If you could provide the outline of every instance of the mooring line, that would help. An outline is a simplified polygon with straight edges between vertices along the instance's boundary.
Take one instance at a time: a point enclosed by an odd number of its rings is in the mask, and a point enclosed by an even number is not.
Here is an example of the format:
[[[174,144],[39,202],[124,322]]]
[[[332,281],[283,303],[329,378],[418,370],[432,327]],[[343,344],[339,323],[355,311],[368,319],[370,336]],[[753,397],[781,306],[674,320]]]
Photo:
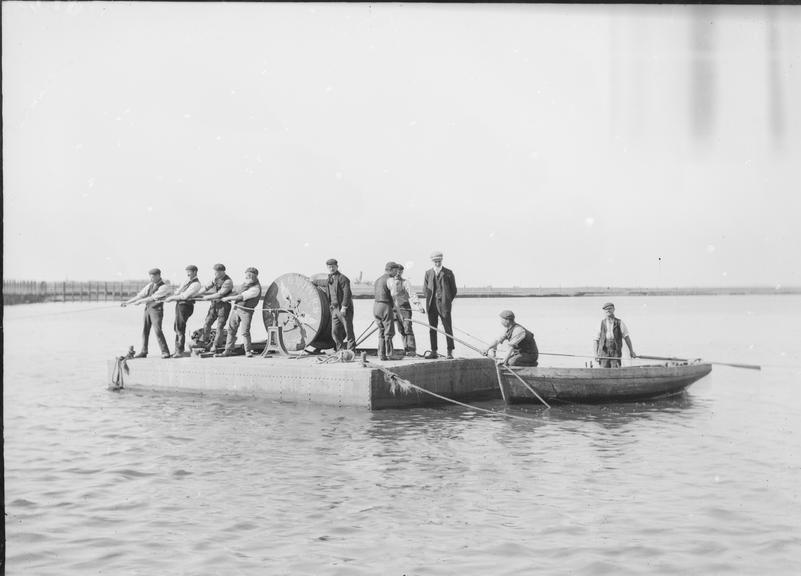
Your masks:
[[[459,401],[436,393],[416,385],[393,372],[387,369],[367,361],[368,365],[379,370],[386,376],[384,378],[404,391],[408,387],[427,394],[447,402],[451,403],[473,410],[486,413],[497,416],[501,416],[509,418],[530,421],[533,419],[482,408],[464,403]]]

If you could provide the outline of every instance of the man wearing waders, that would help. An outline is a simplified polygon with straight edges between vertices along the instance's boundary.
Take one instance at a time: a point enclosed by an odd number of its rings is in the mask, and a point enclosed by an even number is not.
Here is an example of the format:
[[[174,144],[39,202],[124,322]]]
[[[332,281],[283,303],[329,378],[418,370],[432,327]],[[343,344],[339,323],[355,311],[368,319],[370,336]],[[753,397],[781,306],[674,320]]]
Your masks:
[[[374,305],[373,312],[378,331],[378,354],[380,360],[387,360],[392,355],[393,349],[392,339],[394,335],[393,301],[391,293],[391,287],[398,270],[396,262],[388,262],[385,267],[385,273],[374,282]]]
[[[391,291],[394,302],[398,330],[403,340],[406,356],[416,356],[416,342],[412,326],[412,304],[419,312],[424,313],[424,310],[418,299],[417,295],[411,286],[410,282],[402,276],[404,269],[402,265],[398,264],[398,273],[393,282]]]
[[[606,303],[602,308],[607,316],[602,320],[599,332],[594,341],[596,359],[600,367],[609,368],[621,367],[622,345],[624,339],[629,350],[631,358],[636,358],[627,328],[623,321],[615,316],[615,306],[611,303]]]

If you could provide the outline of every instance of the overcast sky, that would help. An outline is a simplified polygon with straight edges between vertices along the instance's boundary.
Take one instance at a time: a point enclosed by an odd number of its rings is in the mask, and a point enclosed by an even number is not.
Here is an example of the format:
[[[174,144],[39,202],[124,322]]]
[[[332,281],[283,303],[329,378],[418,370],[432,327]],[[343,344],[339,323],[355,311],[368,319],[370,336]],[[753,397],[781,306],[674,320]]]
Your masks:
[[[801,7],[306,4],[66,3],[3,2],[4,277],[55,280],[143,278],[154,265],[175,282],[189,263],[199,265],[202,279],[219,260],[239,279],[245,266],[257,266],[266,282],[285,272],[320,273],[327,258],[336,257],[346,275],[374,279],[389,259],[407,263],[407,277],[420,284],[431,250],[442,250],[460,285],[560,286],[801,285],[801,109],[801,44]]]

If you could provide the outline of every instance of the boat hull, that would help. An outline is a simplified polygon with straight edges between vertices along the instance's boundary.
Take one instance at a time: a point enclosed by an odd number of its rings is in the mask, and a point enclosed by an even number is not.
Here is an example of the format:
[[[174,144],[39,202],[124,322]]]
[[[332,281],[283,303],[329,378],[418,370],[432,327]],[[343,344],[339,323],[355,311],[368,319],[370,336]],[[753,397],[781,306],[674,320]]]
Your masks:
[[[617,368],[569,368],[537,367],[515,368],[515,373],[548,402],[587,403],[626,402],[667,397],[680,393],[690,385],[711,372],[711,363],[695,363],[679,365],[641,366]],[[523,383],[507,370],[501,370],[500,384],[506,401],[512,403],[539,402],[537,398]]]

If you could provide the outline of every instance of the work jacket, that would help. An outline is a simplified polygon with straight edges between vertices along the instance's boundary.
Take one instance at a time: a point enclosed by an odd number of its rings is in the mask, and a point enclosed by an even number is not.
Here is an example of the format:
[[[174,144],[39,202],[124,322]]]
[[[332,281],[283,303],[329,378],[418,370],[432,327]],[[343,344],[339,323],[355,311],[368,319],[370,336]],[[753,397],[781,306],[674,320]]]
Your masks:
[[[433,268],[426,271],[423,283],[427,310],[435,306],[442,312],[450,312],[452,303],[457,294],[457,288],[454,274],[450,269],[443,267],[438,276]]]
[[[352,294],[349,279],[338,271],[333,274],[329,274],[328,279],[327,290],[331,308],[339,308],[346,307],[352,310]]]

